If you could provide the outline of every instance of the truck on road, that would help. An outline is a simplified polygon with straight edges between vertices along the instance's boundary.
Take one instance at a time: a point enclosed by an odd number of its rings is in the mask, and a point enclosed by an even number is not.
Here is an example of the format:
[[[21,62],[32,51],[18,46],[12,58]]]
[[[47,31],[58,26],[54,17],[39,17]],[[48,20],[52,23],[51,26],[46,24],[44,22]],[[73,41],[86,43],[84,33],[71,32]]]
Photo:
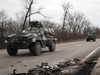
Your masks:
[[[96,37],[95,32],[89,32],[87,35],[86,40],[87,42],[91,40],[96,41]]]

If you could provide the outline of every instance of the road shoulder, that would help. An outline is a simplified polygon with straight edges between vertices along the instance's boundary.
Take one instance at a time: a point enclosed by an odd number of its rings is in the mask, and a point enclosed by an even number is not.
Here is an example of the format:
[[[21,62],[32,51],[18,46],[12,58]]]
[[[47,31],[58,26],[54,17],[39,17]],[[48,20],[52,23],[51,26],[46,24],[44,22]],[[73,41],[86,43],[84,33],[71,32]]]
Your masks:
[[[92,72],[91,75],[100,75],[100,55],[97,61],[93,61],[96,62],[97,62],[97,63],[93,69],[92,68]]]

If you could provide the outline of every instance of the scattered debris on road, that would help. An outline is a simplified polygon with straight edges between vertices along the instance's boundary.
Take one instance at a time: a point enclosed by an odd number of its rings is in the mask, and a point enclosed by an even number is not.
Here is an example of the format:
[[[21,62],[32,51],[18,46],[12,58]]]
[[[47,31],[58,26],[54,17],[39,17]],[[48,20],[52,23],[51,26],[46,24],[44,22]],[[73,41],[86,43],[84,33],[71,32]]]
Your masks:
[[[72,69],[78,69],[80,65],[81,66],[82,66],[85,64],[81,62],[82,61],[77,58],[73,59],[75,60],[68,60],[64,62],[59,62],[53,63],[53,66],[51,66],[47,63],[43,62],[42,64],[41,62],[41,66],[37,65],[35,66],[38,68],[34,68],[30,69],[26,72],[22,72],[18,73],[17,70],[18,69],[14,69],[12,74],[10,75],[70,75],[71,71],[69,68],[71,65]],[[25,67],[26,67],[26,66],[25,65]]]

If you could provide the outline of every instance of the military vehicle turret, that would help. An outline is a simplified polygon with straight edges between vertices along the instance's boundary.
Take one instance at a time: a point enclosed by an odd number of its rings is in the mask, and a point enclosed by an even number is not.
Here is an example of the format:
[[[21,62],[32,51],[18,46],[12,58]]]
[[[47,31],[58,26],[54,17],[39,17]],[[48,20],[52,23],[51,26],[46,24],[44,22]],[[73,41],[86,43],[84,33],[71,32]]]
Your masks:
[[[91,32],[87,34],[86,40],[87,42],[91,40],[96,41],[96,37],[95,32]]]
[[[16,55],[18,51],[18,49],[30,49],[28,50],[34,54],[32,55],[36,55],[36,56],[41,54],[41,48],[43,48],[48,47],[50,52],[54,52],[56,48],[55,44],[56,44],[57,39],[54,32],[53,28],[49,26],[48,28],[48,26],[44,26],[40,23],[38,21],[34,21],[30,23],[30,28],[27,28],[25,29],[20,33],[13,34],[6,37],[7,43],[7,50],[8,54],[12,56],[12,55]]]

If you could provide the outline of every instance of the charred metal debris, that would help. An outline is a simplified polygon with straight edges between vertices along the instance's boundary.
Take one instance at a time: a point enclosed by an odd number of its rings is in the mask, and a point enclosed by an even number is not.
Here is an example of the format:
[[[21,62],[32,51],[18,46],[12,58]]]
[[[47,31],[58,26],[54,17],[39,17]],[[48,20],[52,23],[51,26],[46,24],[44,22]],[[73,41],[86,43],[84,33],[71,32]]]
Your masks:
[[[66,60],[65,62],[61,62],[57,63],[59,62],[53,63],[54,65],[53,66],[49,66],[49,64],[44,62],[40,64],[42,65],[41,66],[37,65],[35,66],[38,68],[34,68],[30,69],[26,72],[17,72],[17,69],[14,69],[12,74],[10,75],[70,75],[71,71],[69,68],[70,67],[72,67],[74,70],[74,68],[78,68],[78,66],[82,66],[85,64],[81,62],[82,61],[77,58],[73,59],[75,60]]]

